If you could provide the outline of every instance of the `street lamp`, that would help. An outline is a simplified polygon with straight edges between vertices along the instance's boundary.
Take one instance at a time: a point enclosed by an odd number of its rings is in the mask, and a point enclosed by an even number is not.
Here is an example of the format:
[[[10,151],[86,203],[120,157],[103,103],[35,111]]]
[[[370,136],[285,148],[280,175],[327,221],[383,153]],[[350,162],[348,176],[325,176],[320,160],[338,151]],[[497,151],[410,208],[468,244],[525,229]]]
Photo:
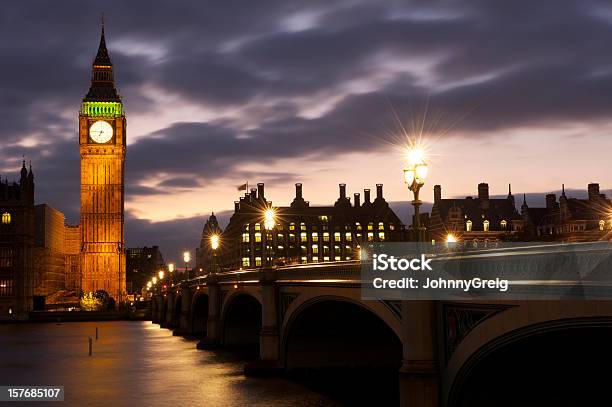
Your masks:
[[[420,207],[422,203],[419,198],[419,194],[420,190],[424,184],[427,176],[428,170],[427,164],[424,160],[424,152],[422,148],[414,147],[408,153],[408,164],[404,171],[404,178],[409,190],[413,192],[414,200],[413,198],[412,204],[415,212],[413,224],[413,229],[415,232],[415,241],[422,241],[421,231],[420,212]]]
[[[160,270],[158,273],[159,278],[160,282],[162,279],[163,281],[164,275],[165,274],[163,270]]]
[[[186,280],[189,280],[188,265],[188,264],[190,260],[190,253],[187,251],[186,250],[183,254],[183,258],[185,265],[185,270]]]
[[[154,276],[152,279],[152,281],[153,285],[157,284],[157,277]]]
[[[212,268],[213,272],[216,272],[217,264],[217,250],[219,247],[220,242],[220,238],[218,234],[214,234],[210,236],[210,245],[212,250],[213,258],[213,263]]]
[[[270,266],[272,261],[271,256],[272,258],[272,250],[271,233],[275,226],[276,222],[276,215],[274,209],[270,207],[265,210],[264,215],[264,227],[266,231],[265,247],[266,251],[266,265]],[[267,245],[270,243],[270,246]]]

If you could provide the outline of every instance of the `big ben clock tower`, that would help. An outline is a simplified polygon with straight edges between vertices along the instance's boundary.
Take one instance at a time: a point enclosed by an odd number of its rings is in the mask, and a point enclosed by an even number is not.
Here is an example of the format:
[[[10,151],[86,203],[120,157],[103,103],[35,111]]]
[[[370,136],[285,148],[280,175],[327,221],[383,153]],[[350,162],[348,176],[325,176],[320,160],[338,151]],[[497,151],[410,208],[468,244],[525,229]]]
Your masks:
[[[81,250],[82,290],[87,293],[103,290],[120,303],[125,295],[124,198],[124,164],[126,149],[126,121],[121,99],[115,87],[112,64],[105,42],[103,23],[98,51],[93,63],[91,85],[81,105],[79,116],[79,136],[81,171]]]

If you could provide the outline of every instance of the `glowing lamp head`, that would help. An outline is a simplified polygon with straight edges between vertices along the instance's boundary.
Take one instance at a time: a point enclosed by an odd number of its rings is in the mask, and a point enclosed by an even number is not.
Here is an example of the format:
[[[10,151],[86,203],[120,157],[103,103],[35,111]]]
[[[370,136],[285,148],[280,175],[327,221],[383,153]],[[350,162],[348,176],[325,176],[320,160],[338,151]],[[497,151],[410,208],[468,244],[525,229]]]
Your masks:
[[[147,287],[149,290],[152,286],[152,282],[150,281],[148,282],[147,283]]]
[[[409,185],[410,185],[414,182],[415,176],[415,170],[413,169],[405,169],[404,171],[404,175],[405,183]]]
[[[264,214],[264,227],[266,230],[270,230],[274,228],[275,224],[275,211],[271,208],[267,209]]]
[[[152,279],[152,283],[155,284],[157,283],[157,277],[154,276]]]
[[[416,165],[415,172],[417,182],[422,183],[426,178],[428,173],[428,169],[427,164],[423,163]]]
[[[190,259],[190,253],[187,251],[186,250],[183,254],[183,260],[185,263],[189,263]]]
[[[173,274],[175,267],[173,263],[169,263],[168,266],[168,270],[171,274],[172,272]]]
[[[450,233],[446,235],[446,242],[449,243],[456,243],[457,241],[457,237]]]
[[[213,250],[217,250],[219,246],[220,239],[218,235],[214,234],[215,235],[210,236],[210,241],[211,249]]]
[[[408,152],[407,156],[409,165],[413,166],[424,163],[425,154],[424,150],[420,147],[414,147],[416,148],[411,148]]]
[[[159,278],[161,281],[164,277],[164,271],[160,270],[158,273]]]

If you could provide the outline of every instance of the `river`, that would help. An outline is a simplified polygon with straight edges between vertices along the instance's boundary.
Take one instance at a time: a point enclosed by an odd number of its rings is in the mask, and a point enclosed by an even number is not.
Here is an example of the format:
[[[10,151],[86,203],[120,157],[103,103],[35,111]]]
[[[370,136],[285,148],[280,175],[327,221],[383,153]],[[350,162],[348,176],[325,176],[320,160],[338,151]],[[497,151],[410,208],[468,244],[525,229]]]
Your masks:
[[[196,341],[173,336],[170,331],[148,322],[113,321],[109,322],[18,324],[0,325],[0,385],[60,385],[65,387],[65,403],[59,404],[69,406],[263,406],[332,406],[339,405],[327,396],[311,388],[294,381],[281,378],[246,378],[242,373],[243,362],[236,354],[225,351],[201,351],[195,349]],[[88,356],[88,339],[94,337],[92,356]],[[99,339],[95,340],[95,327],[98,327]]]

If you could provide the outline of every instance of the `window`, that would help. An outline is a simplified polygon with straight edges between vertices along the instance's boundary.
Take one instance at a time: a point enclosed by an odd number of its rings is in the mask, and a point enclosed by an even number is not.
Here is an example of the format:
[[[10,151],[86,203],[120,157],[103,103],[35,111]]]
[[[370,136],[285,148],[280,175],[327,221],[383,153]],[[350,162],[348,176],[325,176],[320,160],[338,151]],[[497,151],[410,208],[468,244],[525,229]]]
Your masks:
[[[323,222],[328,222],[328,216],[324,215],[320,215],[322,216],[319,216],[320,221]]]
[[[251,226],[249,224],[245,224],[244,226],[244,230],[247,231],[249,230],[249,226]]]
[[[334,235],[334,241],[336,242],[340,242],[341,240],[341,236],[339,232],[335,232]]]
[[[254,228],[254,230],[258,231],[261,230],[261,227],[259,223],[255,223]]]
[[[378,235],[379,240],[381,241],[385,241],[385,232],[379,232]]]
[[[301,259],[301,263],[307,263],[307,258],[306,256],[302,256]]]
[[[260,267],[262,265],[262,261],[261,257],[256,257],[255,260],[255,265],[256,267]]]
[[[471,233],[472,229],[473,224],[471,220],[467,220],[466,223],[466,231]]]
[[[395,225],[392,223],[390,223],[389,226],[389,230],[391,230],[391,231],[395,230]]]
[[[506,220],[502,220],[500,223],[501,228],[505,230],[507,227],[507,222]]]
[[[367,236],[367,240],[369,241],[373,241],[374,239],[374,234],[372,232],[368,232]]]
[[[324,256],[323,261],[329,261],[330,260],[329,256]]]
[[[379,222],[378,227],[379,230],[384,230],[384,224],[383,222]]]
[[[312,259],[313,262],[318,262],[319,260],[320,259],[316,256],[313,256]]]
[[[362,227],[360,223],[358,222],[356,222],[357,231],[358,230],[362,230]]]
[[[306,224],[303,222],[301,222],[300,225],[300,230],[306,230]]]
[[[367,229],[369,230],[373,230],[373,223],[369,222],[371,223],[368,223],[368,225]]]
[[[0,247],[0,270],[4,268],[8,268],[12,267],[13,254],[12,249],[13,248],[7,247]]]
[[[314,244],[316,245],[312,245],[312,253],[314,254],[318,254],[319,252],[318,245]]]
[[[0,279],[0,297],[5,296],[10,296],[14,295],[13,290],[13,280],[9,278],[3,278],[5,279]]]
[[[260,242],[262,241],[261,236],[262,238],[261,233],[257,232],[256,234],[255,232],[255,242]]]
[[[11,222],[11,217],[10,213],[6,212],[5,211],[2,215],[2,224],[10,224]]]
[[[341,261],[341,256],[335,256],[334,259],[336,261]]]
[[[248,257],[243,257],[242,260],[242,266],[245,267],[250,267],[250,258]]]
[[[289,230],[295,230],[295,223],[290,223]]]
[[[490,224],[488,220],[484,220],[483,225],[483,230],[486,232],[490,231],[489,230],[489,226]]]
[[[248,243],[250,241],[250,237],[249,233],[243,233],[242,236],[242,242],[244,243]]]
[[[602,231],[603,231],[605,226],[605,222],[604,220],[600,220],[599,223],[599,230]]]
[[[301,242],[307,242],[307,234],[306,232],[302,232],[301,234],[300,232],[300,238]]]
[[[353,241],[352,240],[352,234],[350,232],[346,232],[345,234],[345,238],[347,242]]]
[[[277,238],[280,242],[281,241],[284,239],[284,235],[280,233],[278,235],[277,233]]]
[[[327,254],[328,254],[330,250],[329,246],[324,246],[323,249],[324,253]]]
[[[318,234],[317,232],[313,232],[311,236],[312,236],[312,241],[314,242],[318,242]]]
[[[324,232],[323,235],[323,240],[324,242],[328,242],[330,241],[330,237],[328,232]]]

